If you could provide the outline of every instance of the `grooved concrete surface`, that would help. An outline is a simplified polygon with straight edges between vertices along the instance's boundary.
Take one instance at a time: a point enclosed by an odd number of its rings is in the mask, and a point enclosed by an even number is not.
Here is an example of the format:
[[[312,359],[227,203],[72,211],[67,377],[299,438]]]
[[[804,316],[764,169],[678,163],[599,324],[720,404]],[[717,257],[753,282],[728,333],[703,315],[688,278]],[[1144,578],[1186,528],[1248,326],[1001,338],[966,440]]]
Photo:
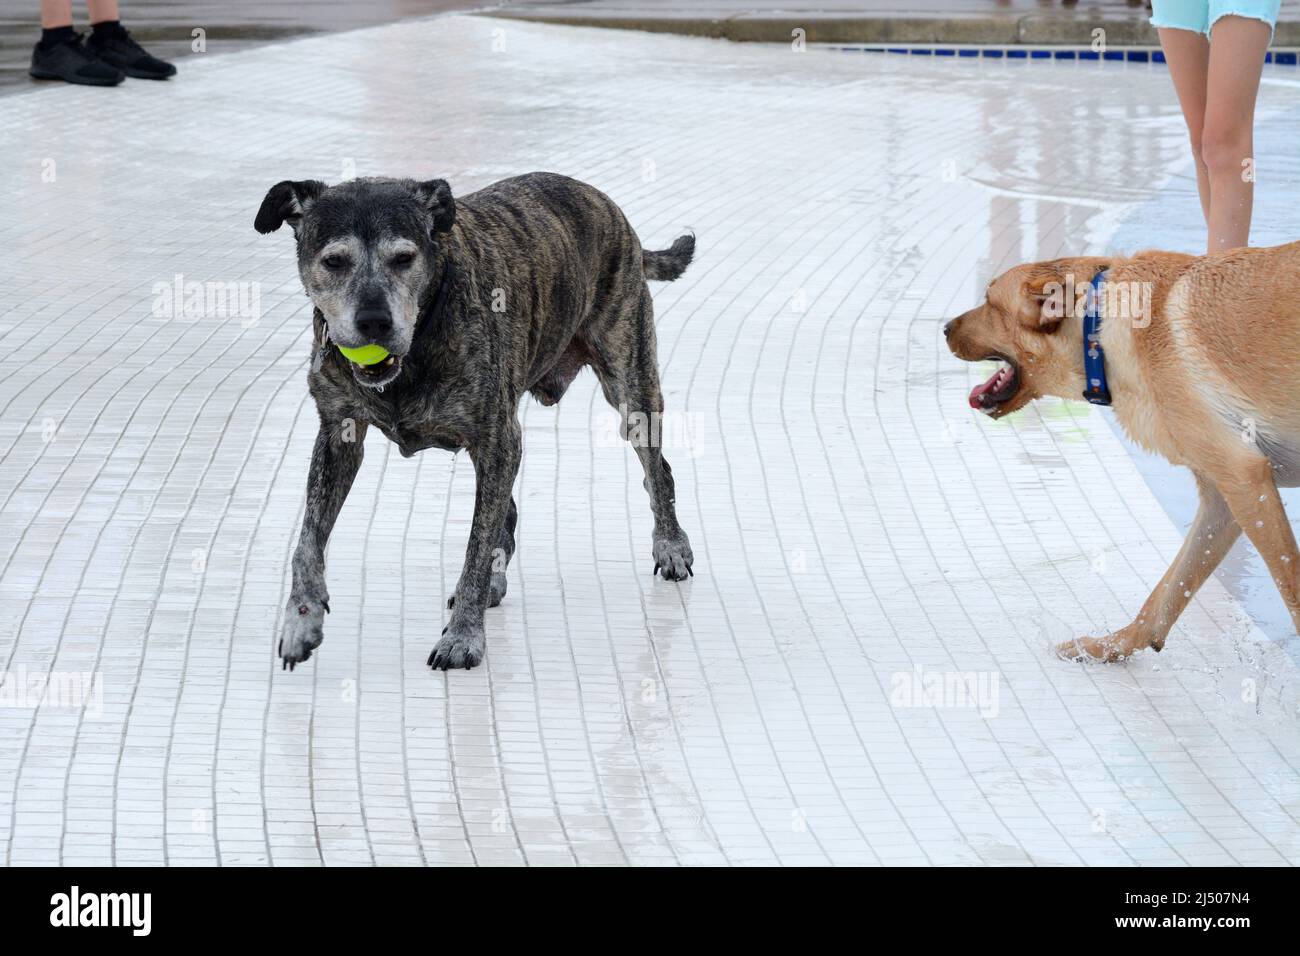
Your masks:
[[[177,83],[132,85],[105,111],[101,91],[62,89],[0,99],[0,331],[7,355],[0,393],[0,665],[11,675],[60,677],[58,700],[0,705],[0,859],[10,863],[305,864],[1294,863],[1300,860],[1296,663],[1212,580],[1161,653],[1113,667],[1078,667],[1050,656],[1052,641],[1126,624],[1177,549],[1179,535],[1096,410],[1045,403],[1002,425],[973,417],[964,394],[980,372],[948,357],[939,325],[974,302],[989,274],[1022,259],[1101,249],[1130,204],[1152,200],[1183,160],[1185,140],[1163,70],[1109,65],[931,63],[454,17],[324,37],[191,62]],[[423,663],[444,622],[473,505],[468,459],[432,452],[405,461],[376,434],[329,551],[333,611],[320,653],[292,674],[276,667],[274,647],[315,425],[305,387],[310,322],[287,235],[256,236],[250,223],[265,189],[278,179],[388,173],[447,176],[458,193],[534,167],[566,171],[610,192],[652,248],[693,227],[700,257],[682,281],[656,288],[670,458],[698,575],[681,586],[651,579],[650,514],[634,456],[613,437],[610,413],[586,372],[557,409],[526,405],[519,544],[504,605],[488,613],[488,662],[475,672],[430,673]],[[100,674],[82,707],[71,675]],[[1266,86],[1265,110],[1291,94]]]

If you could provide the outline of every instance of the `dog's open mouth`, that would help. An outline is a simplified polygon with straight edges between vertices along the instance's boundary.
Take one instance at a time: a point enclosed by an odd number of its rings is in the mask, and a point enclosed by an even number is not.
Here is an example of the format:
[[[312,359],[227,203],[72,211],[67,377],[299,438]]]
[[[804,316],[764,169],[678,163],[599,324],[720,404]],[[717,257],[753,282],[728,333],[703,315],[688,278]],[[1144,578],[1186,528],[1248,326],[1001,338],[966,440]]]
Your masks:
[[[970,407],[986,413],[996,411],[1000,406],[1013,398],[1020,388],[1020,374],[1014,363],[999,355],[991,355],[989,359],[998,362],[998,368],[986,381],[972,389],[968,399]]]
[[[348,364],[356,381],[369,387],[381,387],[393,381],[400,372],[402,364],[402,356],[390,355],[376,364],[364,365],[348,360]]]

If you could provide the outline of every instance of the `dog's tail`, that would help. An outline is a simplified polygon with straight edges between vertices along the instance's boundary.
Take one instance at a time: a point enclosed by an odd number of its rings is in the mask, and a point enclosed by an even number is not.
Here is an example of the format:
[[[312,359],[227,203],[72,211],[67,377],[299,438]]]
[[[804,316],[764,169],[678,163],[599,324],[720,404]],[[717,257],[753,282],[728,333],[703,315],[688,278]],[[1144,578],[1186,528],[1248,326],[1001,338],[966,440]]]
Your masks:
[[[669,249],[657,251],[643,250],[643,267],[647,279],[661,281],[671,281],[680,277],[691,263],[695,249],[695,235],[687,234],[678,238]]]

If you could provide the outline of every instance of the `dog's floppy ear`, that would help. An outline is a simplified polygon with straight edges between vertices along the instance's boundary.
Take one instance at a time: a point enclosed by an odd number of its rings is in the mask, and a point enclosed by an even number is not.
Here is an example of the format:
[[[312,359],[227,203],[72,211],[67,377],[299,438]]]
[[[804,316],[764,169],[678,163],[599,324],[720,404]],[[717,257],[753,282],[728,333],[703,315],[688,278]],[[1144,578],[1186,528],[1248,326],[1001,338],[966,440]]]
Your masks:
[[[1037,328],[1044,333],[1053,333],[1074,307],[1074,303],[1067,300],[1068,289],[1060,272],[1054,263],[1038,263],[1024,281],[1023,291],[1027,304],[1026,313],[1022,317],[1026,325]]]
[[[269,189],[256,216],[254,226],[259,233],[266,234],[277,230],[286,221],[296,230],[304,211],[327,188],[324,183],[313,180],[301,181],[281,181]]]
[[[415,188],[418,195],[432,214],[434,223],[432,232],[435,234],[450,229],[455,220],[455,203],[448,183],[441,178],[417,183]]]

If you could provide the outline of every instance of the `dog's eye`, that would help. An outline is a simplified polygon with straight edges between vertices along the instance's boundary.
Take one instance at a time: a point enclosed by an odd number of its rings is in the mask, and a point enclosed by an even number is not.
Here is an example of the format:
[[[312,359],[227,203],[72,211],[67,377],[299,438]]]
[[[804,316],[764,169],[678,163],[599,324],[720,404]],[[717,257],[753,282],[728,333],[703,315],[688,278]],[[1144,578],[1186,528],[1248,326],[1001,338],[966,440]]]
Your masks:
[[[414,261],[415,257],[414,253],[408,252],[404,252],[393,256],[389,263],[395,268],[404,269],[410,266]]]
[[[348,257],[335,254],[324,257],[322,260],[323,265],[329,270],[336,271],[346,268],[349,264]]]

